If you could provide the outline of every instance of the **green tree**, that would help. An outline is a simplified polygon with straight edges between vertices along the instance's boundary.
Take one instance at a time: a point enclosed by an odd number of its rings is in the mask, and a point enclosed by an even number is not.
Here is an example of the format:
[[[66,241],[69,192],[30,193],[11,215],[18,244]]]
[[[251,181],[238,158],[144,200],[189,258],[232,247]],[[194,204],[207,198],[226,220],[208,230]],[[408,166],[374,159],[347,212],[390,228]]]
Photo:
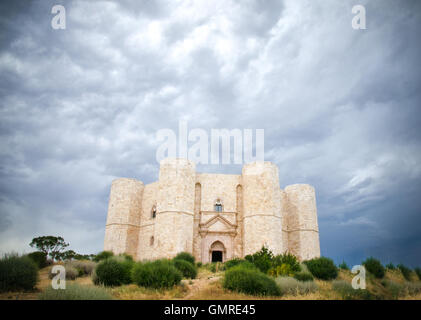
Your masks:
[[[48,236],[43,236],[39,237],[33,238],[30,244],[31,247],[34,247],[43,252],[48,256],[49,256],[54,260],[59,258],[61,253],[65,248],[69,246],[69,244],[65,242],[63,238],[62,237]]]
[[[67,250],[62,252],[61,252],[55,257],[59,260],[71,260],[77,256],[77,253],[75,251],[71,250]]]

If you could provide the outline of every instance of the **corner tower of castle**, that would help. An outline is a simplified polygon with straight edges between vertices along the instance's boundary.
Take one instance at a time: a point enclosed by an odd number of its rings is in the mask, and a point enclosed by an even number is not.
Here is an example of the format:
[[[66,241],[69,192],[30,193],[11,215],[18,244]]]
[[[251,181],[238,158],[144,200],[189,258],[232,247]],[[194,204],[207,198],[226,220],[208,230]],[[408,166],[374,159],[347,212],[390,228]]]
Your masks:
[[[192,253],[198,261],[205,263],[216,261],[223,261],[253,253],[265,246],[275,253],[291,252],[301,260],[305,260],[320,256],[320,251],[315,190],[311,185],[297,184],[280,189],[278,169],[275,164],[268,162],[257,162],[244,165],[241,175],[197,173],[193,162],[183,159],[166,159],[160,162],[159,181],[146,185],[139,180],[123,178],[112,181],[105,233],[104,250],[110,250],[116,254],[127,253],[133,256],[136,260],[153,259],[165,257],[170,258],[182,251]]]

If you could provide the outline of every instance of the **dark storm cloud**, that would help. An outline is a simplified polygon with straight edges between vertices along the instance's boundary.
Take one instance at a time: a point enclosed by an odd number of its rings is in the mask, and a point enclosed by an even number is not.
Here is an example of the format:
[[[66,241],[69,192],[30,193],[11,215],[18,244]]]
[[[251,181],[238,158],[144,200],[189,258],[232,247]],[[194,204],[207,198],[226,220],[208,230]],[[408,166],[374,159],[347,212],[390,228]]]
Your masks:
[[[421,25],[420,1],[361,1],[367,8],[367,30],[359,31],[351,29],[353,1],[223,1],[201,2],[127,1],[29,1],[2,2],[0,6],[0,98],[0,232],[1,250],[29,250],[28,243],[36,235],[59,234],[72,244],[72,249],[88,253],[101,250],[110,183],[114,177],[133,177],[149,183],[157,179],[158,168],[155,158],[157,145],[156,130],[169,127],[177,132],[179,119],[187,120],[190,128],[265,128],[265,158],[279,165],[281,187],[294,183],[309,183],[316,186],[322,253],[335,259],[358,263],[367,255],[377,255],[385,261],[421,264],[421,258],[417,252],[421,241],[419,189],[421,184],[420,109],[421,104],[418,31]],[[51,6],[63,3],[67,14],[67,30],[51,29]],[[242,167],[234,165],[218,167],[199,165],[198,170],[239,173]]]

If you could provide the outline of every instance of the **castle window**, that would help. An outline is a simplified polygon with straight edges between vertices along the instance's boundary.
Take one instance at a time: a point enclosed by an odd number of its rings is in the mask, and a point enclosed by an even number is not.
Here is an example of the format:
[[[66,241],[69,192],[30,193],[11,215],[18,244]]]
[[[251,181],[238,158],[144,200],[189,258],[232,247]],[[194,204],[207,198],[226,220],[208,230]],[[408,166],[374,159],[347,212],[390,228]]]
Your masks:
[[[154,236],[151,236],[150,241],[150,245],[151,247],[154,243]]]
[[[156,218],[156,207],[155,204],[152,208],[151,212],[151,216],[153,219]]]
[[[223,211],[222,208],[222,204],[220,200],[221,199],[217,199],[214,206],[214,211],[218,212],[222,212]]]

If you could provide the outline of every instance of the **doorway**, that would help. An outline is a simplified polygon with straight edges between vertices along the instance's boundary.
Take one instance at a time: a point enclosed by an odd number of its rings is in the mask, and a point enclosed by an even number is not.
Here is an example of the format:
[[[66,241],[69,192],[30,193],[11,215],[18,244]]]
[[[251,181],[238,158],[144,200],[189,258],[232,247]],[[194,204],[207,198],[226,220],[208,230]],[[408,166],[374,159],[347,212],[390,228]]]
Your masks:
[[[222,262],[223,260],[223,252],[221,251],[212,251],[212,258],[211,262]]]
[[[226,250],[224,245],[220,240],[213,242],[209,249],[209,262],[224,262],[226,257]]]

